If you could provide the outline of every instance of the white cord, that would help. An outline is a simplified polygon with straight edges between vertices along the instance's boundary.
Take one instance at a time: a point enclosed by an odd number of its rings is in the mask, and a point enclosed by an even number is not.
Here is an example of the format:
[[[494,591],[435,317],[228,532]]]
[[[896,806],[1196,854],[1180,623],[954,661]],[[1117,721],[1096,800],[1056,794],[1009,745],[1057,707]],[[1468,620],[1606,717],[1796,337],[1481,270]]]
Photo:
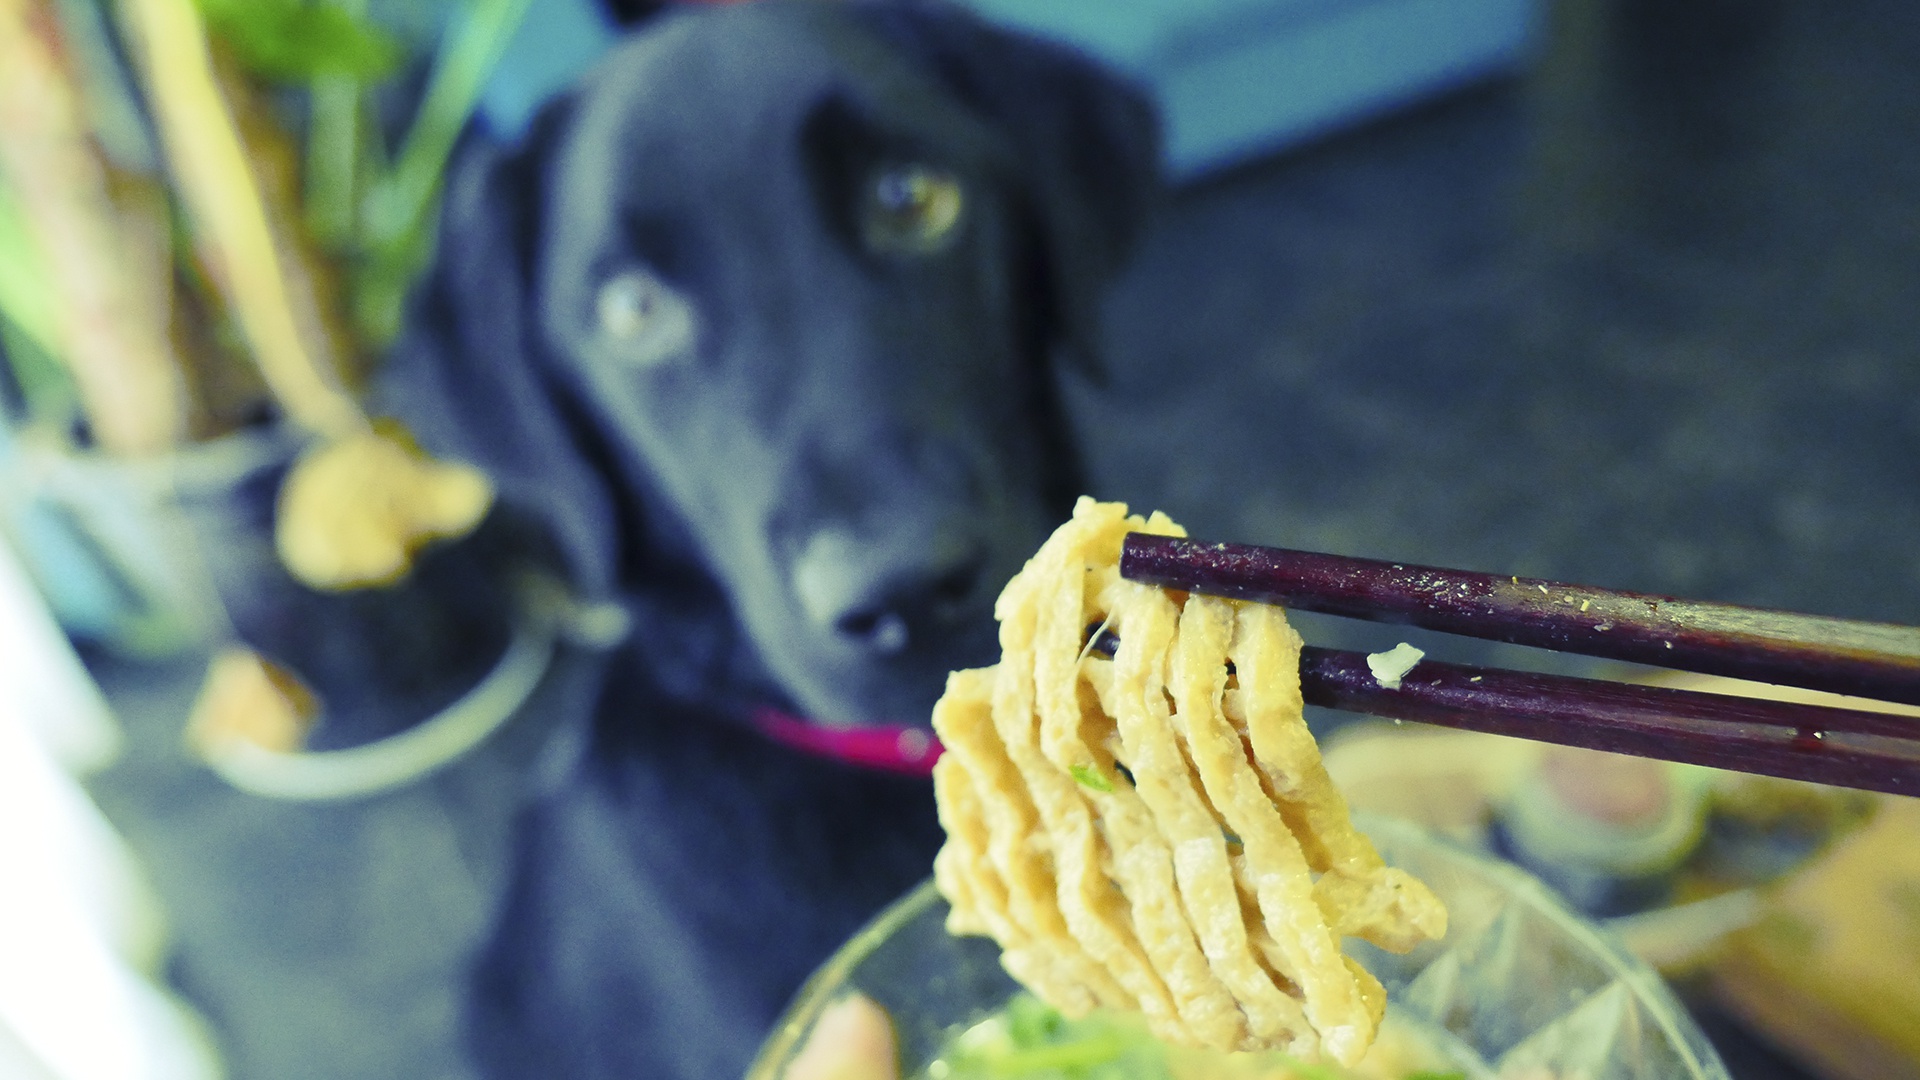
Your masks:
[[[553,618],[536,614],[521,617],[506,650],[489,674],[470,691],[425,721],[398,734],[361,746],[338,750],[288,753],[266,749],[246,740],[230,740],[207,754],[207,765],[236,788],[259,796],[288,801],[325,801],[364,797],[409,785],[463,756],[505,725],[531,695],[550,666],[559,628]]]

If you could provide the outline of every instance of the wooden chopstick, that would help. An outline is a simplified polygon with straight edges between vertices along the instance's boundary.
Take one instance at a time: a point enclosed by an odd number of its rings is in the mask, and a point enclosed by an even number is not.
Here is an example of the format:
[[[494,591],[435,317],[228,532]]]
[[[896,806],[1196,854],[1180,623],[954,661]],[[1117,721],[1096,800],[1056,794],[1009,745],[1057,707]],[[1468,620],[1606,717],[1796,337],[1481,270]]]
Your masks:
[[[1864,622],[1619,591],[1556,582],[1286,550],[1134,533],[1126,538],[1120,572],[1130,580],[1382,622],[1401,622],[1444,632],[1649,665],[1795,686],[1893,702],[1920,704],[1920,627]]]
[[[1915,727],[1920,721],[1890,714],[1421,660],[1393,690],[1382,685],[1368,668],[1367,654],[1310,647],[1302,650],[1302,691],[1308,703],[1342,710],[1732,770],[1898,794],[1920,794],[1920,743],[1863,732]]]
[[[1788,613],[1513,577],[1135,533],[1124,541],[1121,575],[1150,584],[1594,656],[1920,705],[1920,628]],[[1920,719],[1864,710],[1798,704],[1422,661],[1393,689],[1375,679],[1364,654],[1309,648],[1302,654],[1303,689],[1310,703],[1378,715],[1864,789],[1920,795]]]

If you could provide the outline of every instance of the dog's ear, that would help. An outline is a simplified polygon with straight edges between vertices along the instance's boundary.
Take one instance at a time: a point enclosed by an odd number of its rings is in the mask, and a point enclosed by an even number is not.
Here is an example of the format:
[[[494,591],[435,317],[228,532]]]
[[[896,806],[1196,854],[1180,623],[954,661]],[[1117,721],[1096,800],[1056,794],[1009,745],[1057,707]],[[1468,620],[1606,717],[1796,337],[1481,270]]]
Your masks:
[[[1127,259],[1161,192],[1159,121],[1143,90],[1072,48],[992,26],[971,13],[943,0],[877,0],[857,7],[883,36],[920,57],[963,101],[1008,133],[1022,159],[1045,243],[1060,340],[1083,363],[1097,365],[1100,353],[1099,302],[1104,286]]]
[[[505,147],[474,139],[461,149],[447,177],[435,260],[412,296],[407,326],[377,380],[376,405],[404,421],[430,454],[469,462],[485,470],[500,488],[503,505],[533,511],[575,586],[590,596],[606,596],[617,573],[618,524],[607,479],[581,452],[544,365],[533,284],[546,165],[565,128],[569,109],[564,100],[543,111],[519,146]]]

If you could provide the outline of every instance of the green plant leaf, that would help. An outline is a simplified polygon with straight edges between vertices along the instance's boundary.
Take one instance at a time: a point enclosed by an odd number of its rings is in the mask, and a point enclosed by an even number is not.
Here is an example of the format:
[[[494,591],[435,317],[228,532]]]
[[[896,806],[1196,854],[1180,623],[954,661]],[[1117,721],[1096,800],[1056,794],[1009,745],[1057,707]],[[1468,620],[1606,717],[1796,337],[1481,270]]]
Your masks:
[[[231,48],[244,67],[259,76],[276,81],[304,81],[320,75],[347,75],[362,81],[376,80],[398,67],[403,50],[393,38],[378,27],[330,3],[293,0],[198,0],[211,34]]]

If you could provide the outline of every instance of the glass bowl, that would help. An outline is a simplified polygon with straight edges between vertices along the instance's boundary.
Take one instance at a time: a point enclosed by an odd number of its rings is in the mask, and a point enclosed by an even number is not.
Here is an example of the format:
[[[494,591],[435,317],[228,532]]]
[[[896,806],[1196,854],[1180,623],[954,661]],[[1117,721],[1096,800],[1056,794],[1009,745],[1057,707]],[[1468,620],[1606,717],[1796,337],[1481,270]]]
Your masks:
[[[1387,861],[1423,879],[1450,908],[1449,936],[1399,956],[1354,941],[1349,948],[1388,988],[1390,1017],[1439,1041],[1452,1066],[1470,1076],[1534,1080],[1727,1080],[1728,1074],[1711,1046],[1657,974],[1523,871],[1434,836],[1404,821],[1355,817]],[[827,1005],[856,990],[879,1003],[893,1019],[904,1078],[918,1077],[956,1033],[1001,1009],[1020,989],[999,967],[997,946],[986,938],[949,936],[944,927],[948,906],[929,881],[887,909],[825,964],[799,993],[750,1068],[748,1080],[779,1080]]]

